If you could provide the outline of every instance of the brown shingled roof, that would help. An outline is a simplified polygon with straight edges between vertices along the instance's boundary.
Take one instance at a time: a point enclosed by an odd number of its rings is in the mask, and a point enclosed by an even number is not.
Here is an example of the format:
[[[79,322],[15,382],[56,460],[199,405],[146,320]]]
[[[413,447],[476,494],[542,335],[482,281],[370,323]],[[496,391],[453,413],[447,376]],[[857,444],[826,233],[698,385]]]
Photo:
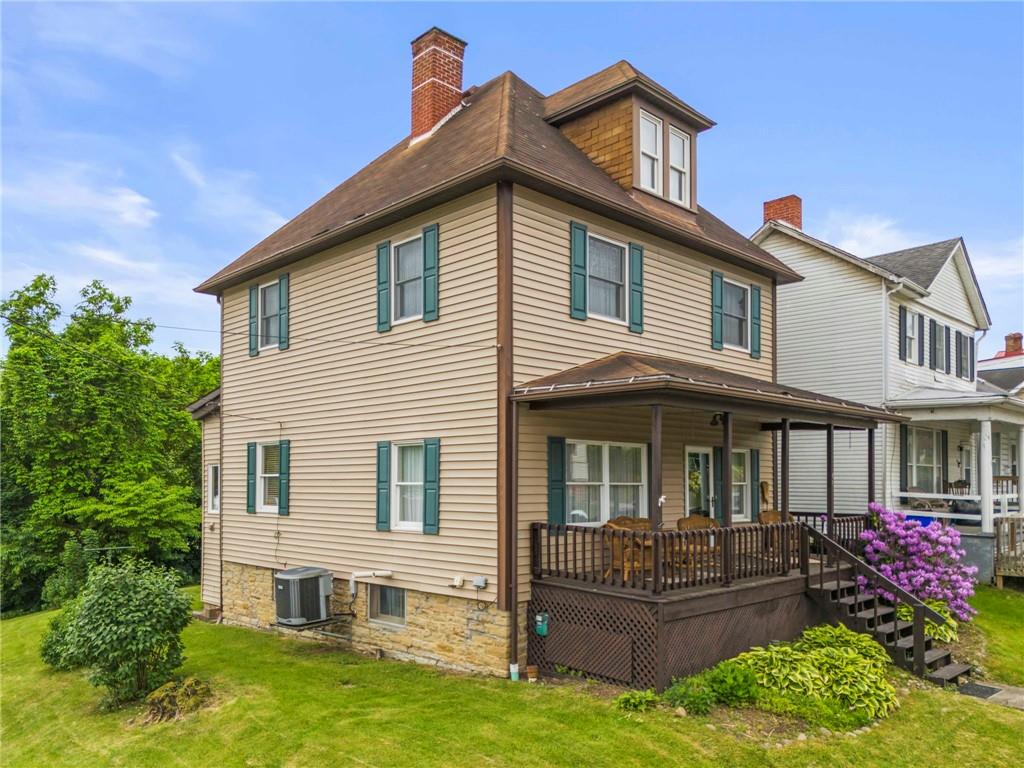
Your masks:
[[[198,292],[214,293],[302,257],[398,220],[411,213],[505,177],[599,212],[785,282],[801,279],[797,273],[702,208],[694,216],[633,198],[545,118],[545,97],[512,73],[508,71],[465,95],[464,106],[426,139],[412,144],[407,137],[196,288]]]

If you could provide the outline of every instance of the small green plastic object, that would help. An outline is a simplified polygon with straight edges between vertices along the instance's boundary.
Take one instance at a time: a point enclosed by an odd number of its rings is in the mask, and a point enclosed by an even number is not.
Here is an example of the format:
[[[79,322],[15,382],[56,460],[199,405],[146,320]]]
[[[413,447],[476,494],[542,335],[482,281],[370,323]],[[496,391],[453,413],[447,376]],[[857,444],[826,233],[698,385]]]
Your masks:
[[[537,613],[535,617],[535,631],[538,636],[545,637],[548,635],[549,615],[547,612]]]

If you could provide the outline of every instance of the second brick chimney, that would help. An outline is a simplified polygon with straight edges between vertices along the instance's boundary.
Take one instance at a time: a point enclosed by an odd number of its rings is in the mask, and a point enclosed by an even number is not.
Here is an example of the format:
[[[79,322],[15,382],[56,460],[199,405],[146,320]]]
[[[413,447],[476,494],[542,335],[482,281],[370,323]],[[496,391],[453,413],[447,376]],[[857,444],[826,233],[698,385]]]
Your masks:
[[[1024,349],[1022,349],[1022,340],[1024,340],[1024,335],[1020,332],[1016,332],[1005,335],[1005,345],[1004,356],[1008,356],[1021,354]]]
[[[412,71],[412,98],[411,102],[412,136],[414,140],[427,134],[433,129],[461,103],[462,95],[463,58],[466,43],[437,27],[433,27],[412,41],[413,66]]]
[[[774,200],[763,202],[763,218],[764,224],[774,220],[786,223],[798,229],[802,229],[802,199],[796,195],[791,194]]]

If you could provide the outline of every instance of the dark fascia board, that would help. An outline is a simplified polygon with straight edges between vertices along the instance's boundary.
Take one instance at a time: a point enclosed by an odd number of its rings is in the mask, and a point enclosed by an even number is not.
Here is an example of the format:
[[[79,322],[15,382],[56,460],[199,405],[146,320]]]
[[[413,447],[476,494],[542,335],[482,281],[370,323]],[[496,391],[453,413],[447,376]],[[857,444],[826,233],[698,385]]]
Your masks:
[[[341,244],[501,180],[507,180],[549,195],[665,239],[694,249],[723,261],[786,284],[801,281],[802,277],[785,266],[780,270],[760,262],[723,243],[679,229],[657,218],[613,203],[603,198],[587,194],[585,190],[504,158],[499,158],[470,171],[442,185],[405,199],[377,212],[357,218],[337,228],[317,235],[304,242],[283,250],[246,268],[218,279],[211,277],[195,288],[195,292],[217,295],[229,288],[290,263]]]
[[[546,122],[556,126],[628,94],[637,94],[669,113],[677,116],[697,128],[699,133],[717,125],[711,119],[689,106],[655,83],[639,78],[635,78],[581,101],[575,103],[545,117]]]

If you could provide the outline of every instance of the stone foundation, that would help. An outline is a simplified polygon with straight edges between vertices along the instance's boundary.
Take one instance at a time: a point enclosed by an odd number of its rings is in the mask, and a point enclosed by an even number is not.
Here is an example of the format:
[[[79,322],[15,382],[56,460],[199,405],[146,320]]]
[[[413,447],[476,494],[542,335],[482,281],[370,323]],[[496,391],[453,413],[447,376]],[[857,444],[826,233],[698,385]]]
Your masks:
[[[270,569],[224,561],[222,565],[223,591],[223,620],[227,623],[263,628],[267,628],[276,621],[276,608],[274,598],[273,571]]]

